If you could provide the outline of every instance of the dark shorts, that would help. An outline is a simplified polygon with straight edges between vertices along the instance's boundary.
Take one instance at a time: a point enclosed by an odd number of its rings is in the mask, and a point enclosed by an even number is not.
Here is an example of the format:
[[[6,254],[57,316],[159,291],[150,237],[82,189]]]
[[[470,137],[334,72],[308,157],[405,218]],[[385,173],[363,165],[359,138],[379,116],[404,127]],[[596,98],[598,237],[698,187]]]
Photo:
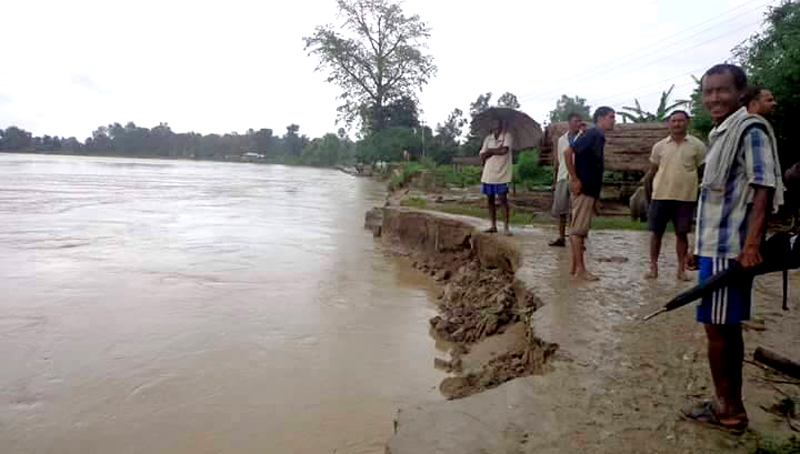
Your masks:
[[[670,200],[651,200],[648,213],[648,226],[649,230],[660,235],[664,233],[670,221],[674,224],[676,234],[687,234],[691,231],[695,210],[695,203],[682,201]]]
[[[492,195],[499,194],[497,195],[507,194],[509,191],[508,183],[492,184],[482,183],[481,192],[486,195]]]
[[[696,318],[699,323],[716,325],[737,324],[750,319],[751,311],[753,277],[736,280],[734,285],[723,288],[703,297],[701,302],[696,311]],[[699,271],[699,281],[701,285],[712,276],[730,267],[735,261],[730,259],[720,258],[698,257]]]

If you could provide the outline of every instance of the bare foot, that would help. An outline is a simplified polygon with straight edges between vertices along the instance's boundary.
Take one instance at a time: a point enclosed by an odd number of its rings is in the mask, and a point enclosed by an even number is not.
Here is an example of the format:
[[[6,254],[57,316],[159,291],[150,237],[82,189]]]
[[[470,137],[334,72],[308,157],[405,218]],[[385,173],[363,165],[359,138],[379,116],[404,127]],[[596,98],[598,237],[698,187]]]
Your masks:
[[[494,227],[484,230],[484,233],[489,233],[489,234],[493,233],[497,233],[497,228],[495,227]]]
[[[694,280],[693,279],[685,274],[686,273],[678,273],[677,278],[678,281],[686,282],[690,282]]]
[[[652,270],[652,269],[644,275],[645,279],[652,280],[654,280],[658,278],[658,271],[656,270]]]
[[[584,270],[584,271],[576,273],[576,277],[579,279],[587,281],[600,281],[599,277],[596,276]]]

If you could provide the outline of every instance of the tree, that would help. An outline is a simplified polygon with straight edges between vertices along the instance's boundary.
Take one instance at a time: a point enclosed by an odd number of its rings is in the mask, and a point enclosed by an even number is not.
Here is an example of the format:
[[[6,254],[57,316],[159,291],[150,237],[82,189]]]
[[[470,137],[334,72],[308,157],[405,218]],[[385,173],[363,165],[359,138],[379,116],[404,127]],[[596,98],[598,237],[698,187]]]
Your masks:
[[[321,138],[314,139],[303,148],[302,153],[302,163],[315,166],[332,166],[339,162],[345,151],[341,142],[337,135],[332,133],[328,133]]]
[[[32,147],[33,143],[32,134],[29,132],[15,126],[11,126],[6,128],[3,133],[2,148],[3,151],[27,151]]]
[[[746,70],[750,84],[765,86],[773,93],[778,103],[775,111],[769,118],[778,137],[781,164],[785,169],[798,160],[794,150],[800,141],[800,132],[795,124],[800,112],[800,71],[800,1],[785,1],[778,6],[770,7],[767,11],[764,31],[756,34],[735,48],[733,52],[736,59]]]
[[[563,94],[556,104],[556,108],[550,112],[549,117],[551,123],[568,121],[568,117],[570,113],[575,112],[581,114],[585,120],[591,119],[591,106],[586,103],[586,99],[578,96],[572,97]]]
[[[691,124],[692,133],[697,136],[706,139],[709,133],[713,127],[713,123],[710,114],[705,108],[702,103],[701,80],[693,76],[692,76],[696,83],[697,84],[691,96],[690,111],[692,117]]]
[[[420,126],[417,101],[409,96],[403,96],[395,100],[385,107],[383,116],[386,128],[395,128],[399,127],[410,128],[415,128]]]
[[[343,22],[337,28],[330,24],[316,27],[313,36],[304,38],[305,50],[319,59],[318,70],[328,71],[327,81],[337,85],[343,90],[339,97],[344,102],[338,109],[341,118],[348,126],[366,109],[371,109],[373,117],[369,127],[374,130],[385,129],[384,107],[393,101],[405,96],[416,100],[416,93],[437,71],[432,55],[423,54],[431,28],[416,15],[406,16],[397,0],[336,0]]]
[[[515,109],[519,109],[521,106],[516,96],[510,92],[506,92],[498,98],[497,105],[498,107],[502,107]]]
[[[488,92],[480,95],[478,97],[474,102],[470,103],[470,108],[469,112],[472,119],[481,113],[490,108],[490,103],[492,96],[492,92]]]
[[[443,124],[437,124],[436,131],[437,137],[442,138],[445,143],[450,142],[457,146],[459,140],[463,133],[463,129],[466,125],[467,121],[463,116],[463,111],[456,107],[449,115]]]
[[[674,88],[674,84],[668,90],[662,93],[659,104],[655,113],[648,112],[642,109],[638,99],[635,99],[635,107],[622,107],[623,110],[627,110],[630,112],[619,112],[619,114],[624,120],[628,120],[634,123],[659,122],[664,122],[672,111],[680,107],[684,107],[691,104],[691,100],[679,100],[669,105],[669,99]]]

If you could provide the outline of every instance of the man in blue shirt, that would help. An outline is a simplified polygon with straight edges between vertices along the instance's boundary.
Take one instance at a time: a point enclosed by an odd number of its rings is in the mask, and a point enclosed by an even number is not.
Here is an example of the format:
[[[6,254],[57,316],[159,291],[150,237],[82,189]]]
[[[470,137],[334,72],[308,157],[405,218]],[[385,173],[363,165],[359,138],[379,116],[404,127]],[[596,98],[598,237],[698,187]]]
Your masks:
[[[605,131],[613,130],[615,122],[615,112],[612,108],[603,106],[597,109],[593,116],[595,127],[588,130],[577,139],[572,146],[565,151],[565,162],[569,171],[570,189],[573,197],[572,204],[572,217],[570,225],[570,238],[572,259],[571,274],[577,278],[589,281],[597,281],[597,277],[586,270],[584,258],[585,239],[588,234],[597,201],[600,197],[604,170],[604,157]]]

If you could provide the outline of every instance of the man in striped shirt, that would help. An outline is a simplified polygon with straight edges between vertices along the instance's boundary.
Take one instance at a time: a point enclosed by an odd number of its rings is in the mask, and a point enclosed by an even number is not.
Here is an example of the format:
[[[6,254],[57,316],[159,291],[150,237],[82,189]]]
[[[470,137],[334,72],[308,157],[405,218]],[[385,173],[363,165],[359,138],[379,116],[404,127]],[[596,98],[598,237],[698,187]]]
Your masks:
[[[702,76],[701,87],[703,104],[710,113],[715,125],[709,136],[709,148],[706,158],[706,168],[699,199],[695,250],[700,268],[699,278],[701,283],[738,262],[746,269],[762,262],[760,248],[774,196],[779,204],[782,196],[776,196],[776,187],[782,192],[774,141],[769,125],[760,117],[749,115],[741,100],[747,85],[745,72],[737,66],[724,64],[712,67]],[[716,393],[716,401],[705,402],[684,411],[684,416],[741,433],[747,427],[748,419],[742,400],[742,370],[744,351],[741,323],[750,317],[752,279],[745,279],[705,297],[697,309],[697,321],[705,325],[708,341],[708,356]]]

